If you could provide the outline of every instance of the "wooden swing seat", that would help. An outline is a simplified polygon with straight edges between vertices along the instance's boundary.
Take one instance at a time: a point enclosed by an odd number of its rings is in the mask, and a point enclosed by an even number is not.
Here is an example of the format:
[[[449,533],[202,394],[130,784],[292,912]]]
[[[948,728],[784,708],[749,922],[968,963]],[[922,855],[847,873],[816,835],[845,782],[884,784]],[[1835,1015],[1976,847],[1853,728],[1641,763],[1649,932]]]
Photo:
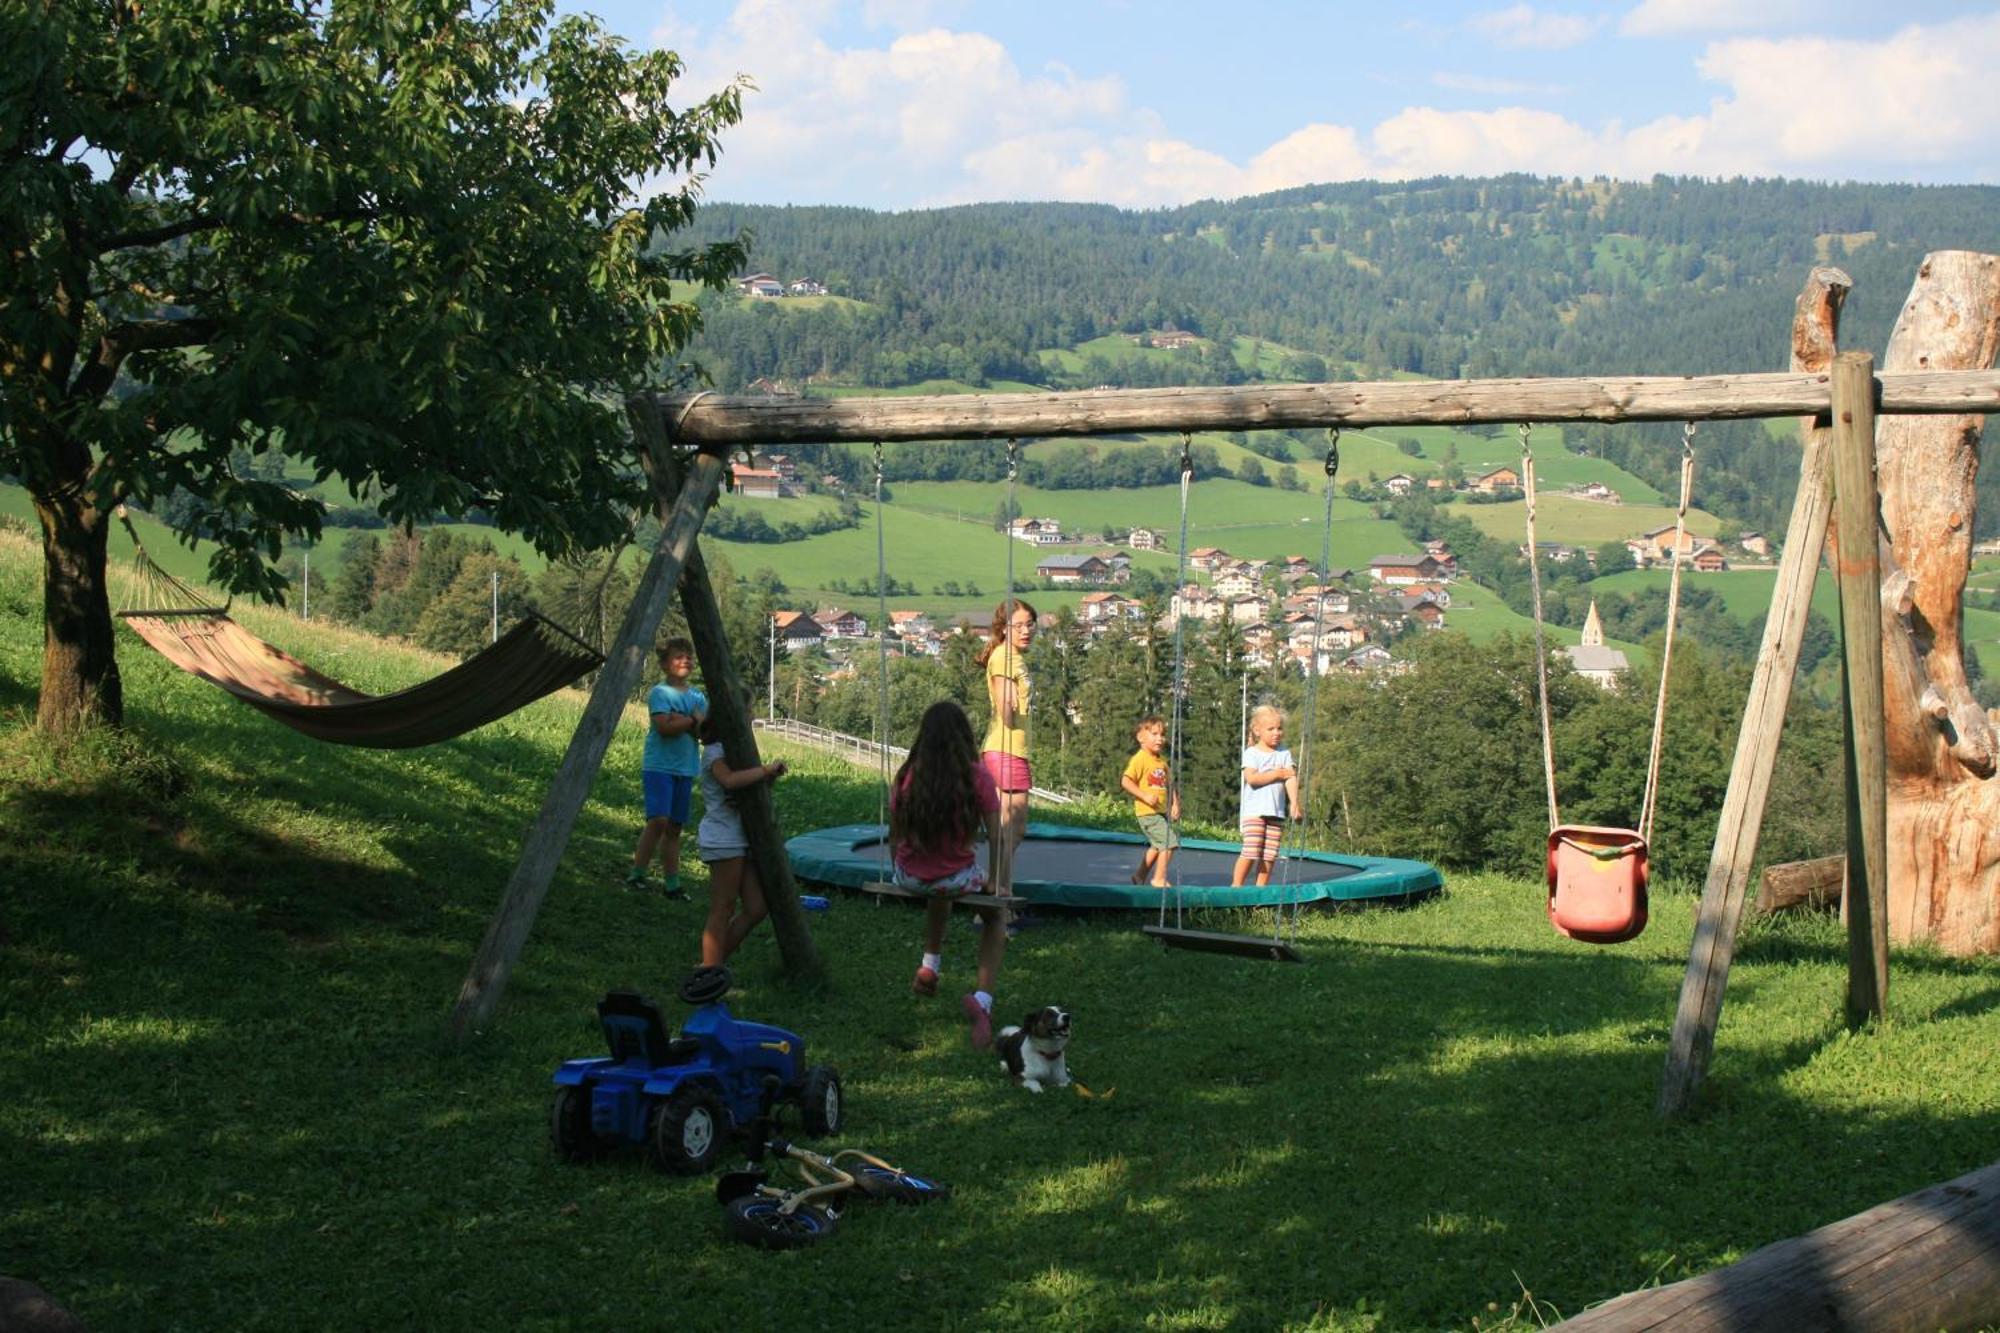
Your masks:
[[[860,885],[862,891],[883,898],[894,898],[922,902],[927,902],[941,898],[955,905],[970,908],[1005,909],[1020,901],[1017,897],[1009,895],[971,894],[957,895],[929,894],[909,889],[892,882],[870,881]]]
[[[1600,826],[1560,825],[1548,835],[1546,868],[1548,889],[1547,912],[1552,925],[1564,936],[1584,942],[1606,944],[1623,942],[1639,935],[1647,923],[1648,846],[1635,830]]]
[[[1270,937],[1145,925],[1141,932],[1157,940],[1165,947],[1280,962],[1303,963],[1304,959],[1291,945]]]

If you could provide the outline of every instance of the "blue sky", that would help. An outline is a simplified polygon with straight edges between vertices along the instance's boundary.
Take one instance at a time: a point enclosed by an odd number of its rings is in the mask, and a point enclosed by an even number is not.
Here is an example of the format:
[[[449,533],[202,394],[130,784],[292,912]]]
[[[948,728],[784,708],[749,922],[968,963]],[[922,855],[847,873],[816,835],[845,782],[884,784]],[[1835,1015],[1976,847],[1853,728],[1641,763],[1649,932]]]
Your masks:
[[[1862,3],[1851,0],[1631,0],[1609,5],[1272,3],[1268,0],[1012,0],[558,0],[563,9],[590,11],[637,47],[671,47],[687,61],[687,93],[704,94],[740,73],[756,84],[705,188],[711,200],[907,208],[1007,199],[1063,199],[1152,207],[1342,179],[1506,172],[1644,178],[1655,174],[2000,184],[2000,4],[1944,0]]]

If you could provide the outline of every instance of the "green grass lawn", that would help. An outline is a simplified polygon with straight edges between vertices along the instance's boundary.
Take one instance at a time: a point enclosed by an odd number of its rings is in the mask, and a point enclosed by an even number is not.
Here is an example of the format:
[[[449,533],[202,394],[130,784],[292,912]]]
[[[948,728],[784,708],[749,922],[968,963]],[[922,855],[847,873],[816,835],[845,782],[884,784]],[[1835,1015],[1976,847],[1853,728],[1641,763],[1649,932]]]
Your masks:
[[[1544,492],[1537,495],[1536,534],[1539,541],[1559,541],[1593,549],[1605,543],[1622,540],[1675,524],[1675,512],[1672,507],[1635,504],[1610,504]],[[1454,506],[1452,512],[1473,522],[1484,533],[1518,545],[1525,540],[1524,502],[1514,501],[1502,503]],[[1687,519],[1688,530],[1702,537],[1714,536],[1720,522],[1707,512],[1690,509]]]
[[[1105,1097],[1029,1096],[966,1047],[954,1006],[911,997],[918,915],[843,897],[810,921],[833,978],[818,990],[786,982],[765,931],[737,959],[736,1012],[799,1029],[848,1082],[847,1140],[953,1185],[955,1197],[923,1209],[856,1209],[820,1248],[773,1257],[725,1241],[709,1180],[662,1177],[632,1157],[583,1168],[557,1163],[547,1145],[548,1076],[558,1062],[596,1049],[591,1003],[617,985],[666,996],[694,958],[700,908],[618,889],[633,830],[639,723],[623,728],[583,812],[495,1024],[464,1052],[445,1048],[439,1029],[579,711],[562,695],[449,744],[391,754],[317,746],[163,664],[120,633],[130,731],[56,755],[28,729],[41,645],[32,548],[0,536],[0,1075],[1,1271],[42,1284],[96,1329],[771,1327],[806,1319],[834,1328],[1531,1328],[1627,1289],[1676,1279],[1990,1161],[1999,1127],[2000,962],[1897,953],[1888,1024],[1855,1036],[1840,1028],[1845,943],[1826,917],[1750,924],[1737,957],[1705,1098],[1694,1119],[1663,1125],[1650,1112],[1692,927],[1692,897],[1661,890],[1647,934],[1614,950],[1574,944],[1548,931],[1539,879],[1468,874],[1420,909],[1309,917],[1300,927],[1301,968],[1160,951],[1123,918],[1053,922],[1012,942],[1000,988],[1001,1014],[1058,1001],[1077,1015],[1072,1070]],[[777,805],[791,830],[875,817],[871,774],[797,753]],[[322,626],[292,626],[286,644],[372,689],[429,675],[439,663]],[[946,951],[948,992],[968,975],[973,935],[955,926]]]

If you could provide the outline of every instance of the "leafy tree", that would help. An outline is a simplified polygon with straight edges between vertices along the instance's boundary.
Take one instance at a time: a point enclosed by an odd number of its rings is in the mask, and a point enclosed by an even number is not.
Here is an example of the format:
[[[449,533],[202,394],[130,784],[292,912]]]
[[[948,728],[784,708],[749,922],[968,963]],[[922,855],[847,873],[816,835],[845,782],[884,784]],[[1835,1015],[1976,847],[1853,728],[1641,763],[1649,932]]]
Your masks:
[[[335,619],[356,623],[367,613],[374,599],[376,567],[381,555],[381,541],[370,535],[352,540],[346,546],[340,570],[333,583],[330,613]]]
[[[122,500],[145,506],[182,488],[203,502],[213,579],[231,589],[275,598],[284,586],[273,565],[285,533],[319,535],[319,503],[229,461],[239,449],[260,460],[278,448],[320,478],[337,477],[397,522],[482,509],[552,554],[607,544],[617,533],[619,504],[640,497],[617,395],[643,385],[699,325],[699,309],[670,284],[721,285],[743,259],[735,238],[684,251],[655,244],[691,221],[698,175],[741,110],[738,86],[678,110],[667,100],[678,57],[626,51],[588,18],[549,19],[541,0],[496,0],[480,7],[406,0],[327,8],[284,0],[239,0],[218,32],[216,8],[196,0],[51,0],[0,10],[0,123],[8,126],[0,185],[0,472],[22,478],[40,520],[47,570],[39,725],[54,732],[123,718],[104,572],[108,519]],[[641,202],[635,183],[677,178],[684,183]]]
[[[502,631],[517,622],[530,609],[529,580],[517,561],[496,555],[488,547],[463,558],[450,584],[422,610],[411,635],[425,648],[467,657],[490,644],[495,633],[497,588],[497,625]]]
[[[1631,551],[1623,542],[1614,541],[1601,544],[1596,551],[1595,576],[1600,577],[1636,568],[1636,564]]]
[[[1237,479],[1252,485],[1265,486],[1270,484],[1269,479],[1262,466],[1254,457],[1246,455],[1241,460],[1237,469]]]

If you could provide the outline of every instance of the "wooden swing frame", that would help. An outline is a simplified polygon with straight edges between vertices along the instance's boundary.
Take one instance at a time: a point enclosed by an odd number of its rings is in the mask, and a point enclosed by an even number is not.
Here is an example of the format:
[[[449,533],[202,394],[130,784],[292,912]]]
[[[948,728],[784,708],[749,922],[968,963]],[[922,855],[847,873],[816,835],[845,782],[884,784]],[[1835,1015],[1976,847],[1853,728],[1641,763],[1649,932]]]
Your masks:
[[[2000,370],[1877,372],[1866,353],[1835,354],[1839,309],[1852,280],[1836,268],[1813,269],[1797,302],[1790,372],[1659,377],[1595,377],[1186,388],[901,398],[777,399],[713,395],[638,395],[627,406],[634,419],[661,422],[674,443],[697,450],[597,683],[458,995],[450,1031],[462,1043],[491,1021],[682,570],[699,558],[693,542],[722,481],[728,449],[761,445],[1100,436],[1138,432],[1261,430],[1280,428],[1800,418],[1803,440],[1800,482],[1718,826],[1657,1106],[1664,1115],[1685,1110],[1700,1084],[1712,1045],[1831,500],[1829,460],[1837,454],[1843,475],[1840,573],[1844,600],[1872,609],[1881,597],[1874,527],[1873,432],[1875,414],[1962,415],[2000,413]],[[1844,639],[1850,669],[1856,820],[1850,842],[1850,1017],[1880,1010],[1886,966],[1886,794],[1880,616],[1849,614]],[[775,923],[799,914],[788,873],[765,877]],[[697,640],[704,673],[734,685],[724,648]],[[787,968],[817,970],[808,935],[795,947],[781,927]],[[711,609],[715,604],[705,574],[688,582]]]

